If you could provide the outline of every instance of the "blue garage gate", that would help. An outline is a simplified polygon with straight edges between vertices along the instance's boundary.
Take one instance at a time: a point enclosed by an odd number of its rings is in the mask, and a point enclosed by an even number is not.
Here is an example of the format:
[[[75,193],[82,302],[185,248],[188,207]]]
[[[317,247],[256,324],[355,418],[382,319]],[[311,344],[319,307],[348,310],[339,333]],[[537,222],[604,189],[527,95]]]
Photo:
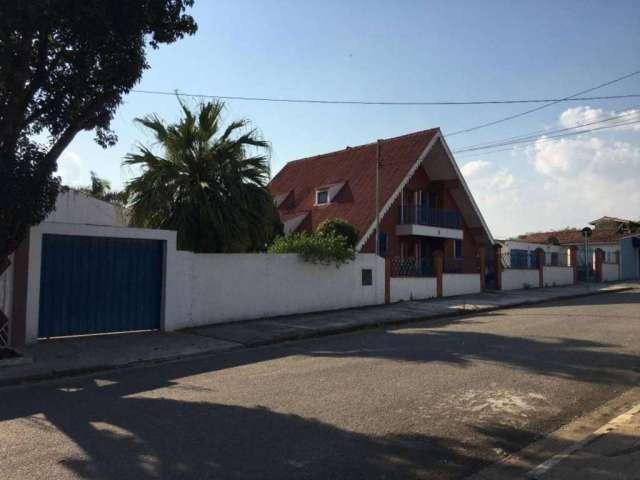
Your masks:
[[[39,318],[39,337],[49,337],[156,329],[160,328],[162,298],[164,246],[162,241],[140,239],[78,236],[43,234],[42,251]]]

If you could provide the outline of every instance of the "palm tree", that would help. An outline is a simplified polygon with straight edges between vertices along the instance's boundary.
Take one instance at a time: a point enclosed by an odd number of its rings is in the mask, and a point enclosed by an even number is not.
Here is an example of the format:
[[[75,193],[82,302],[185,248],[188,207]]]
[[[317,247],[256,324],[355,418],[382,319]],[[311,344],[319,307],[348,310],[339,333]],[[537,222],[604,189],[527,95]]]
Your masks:
[[[135,119],[138,123],[151,130],[163,153],[159,156],[146,146],[139,144],[137,153],[128,154],[123,164],[141,168],[143,172],[127,184],[126,193],[129,203],[132,224],[135,226],[178,230],[178,248],[199,252],[240,252],[264,250],[275,234],[279,220],[272,198],[266,187],[269,180],[269,144],[260,138],[255,129],[248,129],[248,122],[244,120],[231,122],[223,131],[221,115],[224,102],[209,102],[199,104],[197,113],[180,101],[183,116],[178,123],[167,125],[155,115]]]

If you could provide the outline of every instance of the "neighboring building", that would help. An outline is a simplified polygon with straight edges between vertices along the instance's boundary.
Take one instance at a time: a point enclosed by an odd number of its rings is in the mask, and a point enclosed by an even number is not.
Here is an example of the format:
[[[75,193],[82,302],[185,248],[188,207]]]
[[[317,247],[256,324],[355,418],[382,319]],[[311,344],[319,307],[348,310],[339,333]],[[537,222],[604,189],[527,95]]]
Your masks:
[[[450,265],[456,264],[463,271],[476,271],[479,249],[491,246],[494,240],[439,129],[435,128],[325,154],[289,162],[272,180],[269,187],[273,195],[287,234],[294,232],[312,232],[326,219],[337,217],[352,223],[359,230],[359,240],[356,249],[361,252],[375,252],[376,206],[376,168],[379,148],[380,158],[379,175],[379,204],[380,218],[379,255],[402,259],[415,259],[417,265],[429,269],[434,251],[441,251]]]
[[[637,247],[633,247],[633,238],[640,238],[640,231],[634,234],[639,228],[638,222],[621,218],[604,216],[589,223],[594,227],[591,235],[588,239],[588,252],[585,253],[584,240],[581,229],[569,229],[525,234],[504,242],[508,250],[524,244],[541,246],[544,250],[546,245],[554,245],[564,248],[577,247],[577,260],[579,267],[584,267],[585,262],[591,270],[595,270],[595,250],[600,248],[604,253],[604,263],[610,265],[618,265],[618,275],[620,279],[631,279],[640,278],[640,271]]]

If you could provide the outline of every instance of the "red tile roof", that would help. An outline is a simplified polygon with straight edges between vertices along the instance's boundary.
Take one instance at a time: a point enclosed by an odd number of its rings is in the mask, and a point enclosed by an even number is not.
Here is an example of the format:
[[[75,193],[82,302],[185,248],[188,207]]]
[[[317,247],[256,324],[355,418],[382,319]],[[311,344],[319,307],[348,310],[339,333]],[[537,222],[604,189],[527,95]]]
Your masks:
[[[375,219],[375,190],[376,142],[360,146],[348,147],[343,150],[288,162],[272,180],[269,186],[272,195],[277,196],[294,190],[293,208],[280,209],[281,218],[290,218],[293,212],[310,212],[312,228],[315,230],[320,223],[326,219],[336,217],[342,218],[354,225],[362,236]],[[380,170],[380,208],[384,205],[429,143],[440,130],[436,128],[383,140],[381,150],[382,166]],[[315,190],[319,187],[340,183],[345,182],[334,201],[327,205],[315,206]]]
[[[553,237],[557,238],[560,244],[581,244],[584,240],[581,230],[564,230],[560,231],[539,232],[522,235],[513,240],[537,243],[547,243],[549,238]],[[619,232],[615,229],[603,229],[597,228],[592,230],[592,236],[588,238],[590,243],[614,243],[629,234]]]

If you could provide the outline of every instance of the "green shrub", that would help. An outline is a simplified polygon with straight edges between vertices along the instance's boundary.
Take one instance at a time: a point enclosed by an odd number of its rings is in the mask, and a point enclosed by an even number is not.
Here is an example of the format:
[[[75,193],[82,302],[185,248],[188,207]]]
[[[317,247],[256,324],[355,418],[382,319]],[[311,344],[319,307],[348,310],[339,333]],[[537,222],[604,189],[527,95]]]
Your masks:
[[[353,248],[348,245],[345,237],[329,234],[317,235],[319,234],[311,235],[307,233],[301,233],[277,238],[269,248],[269,253],[297,253],[305,262],[318,263],[326,265],[333,263],[338,267],[343,264],[355,259],[355,252]]]
[[[324,221],[319,225],[316,231],[317,234],[325,236],[327,235],[340,236],[344,237],[348,246],[354,249],[358,241],[358,231],[355,226],[343,219],[339,218],[332,218]]]

